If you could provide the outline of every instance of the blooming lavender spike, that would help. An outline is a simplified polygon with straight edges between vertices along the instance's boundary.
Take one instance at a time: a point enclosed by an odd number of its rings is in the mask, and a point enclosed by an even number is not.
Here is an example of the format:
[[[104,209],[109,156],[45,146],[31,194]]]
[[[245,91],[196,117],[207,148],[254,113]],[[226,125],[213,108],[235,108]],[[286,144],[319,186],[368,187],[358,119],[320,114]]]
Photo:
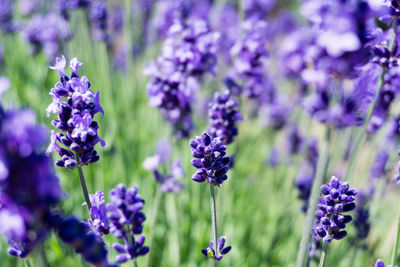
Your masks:
[[[172,25],[169,31],[169,36],[163,45],[162,55],[159,56],[156,61],[149,62],[145,70],[144,74],[152,77],[147,86],[147,90],[150,105],[161,109],[165,117],[173,126],[175,132],[179,138],[184,138],[188,137],[193,126],[191,115],[195,92],[199,89],[199,83],[201,78],[207,73],[214,73],[214,68],[216,64],[216,45],[219,35],[211,31],[205,21],[197,20],[192,23],[187,25],[178,22]]]
[[[63,55],[62,58],[57,58],[55,66],[50,68],[58,71],[60,78],[60,82],[56,83],[55,87],[51,89],[50,95],[53,97],[53,102],[48,106],[47,110],[48,116],[52,113],[58,114],[58,118],[52,121],[53,126],[59,129],[60,133],[52,132],[52,140],[46,153],[56,151],[62,159],[57,162],[57,166],[64,167],[72,169],[76,167],[78,163],[75,154],[79,156],[81,166],[93,163],[99,160],[99,156],[94,148],[99,141],[103,147],[106,143],[97,135],[98,124],[94,119],[95,114],[100,113],[105,114],[99,103],[99,93],[96,94],[89,89],[91,85],[86,76],[80,78],[78,70],[82,63],[73,58],[70,63],[72,73],[69,78],[64,72],[66,61]]]
[[[207,132],[204,132],[201,137],[197,136],[196,139],[192,139],[189,144],[192,149],[192,155],[194,158],[190,163],[199,170],[192,176],[192,180],[200,183],[206,181],[210,184],[214,186],[220,186],[228,178],[226,174],[229,168],[230,157],[226,157],[226,147],[223,143],[220,137],[214,137],[210,136]]]
[[[224,144],[228,145],[233,142],[234,138],[238,133],[238,130],[236,124],[237,122],[243,120],[239,110],[237,109],[238,103],[236,99],[230,95],[229,90],[226,90],[222,93],[216,92],[214,95],[213,103],[210,104],[209,113],[209,124],[212,126],[208,129],[208,133],[214,137],[220,137]]]
[[[268,80],[266,80],[265,69],[265,64],[264,62],[268,55],[265,46],[265,38],[266,22],[262,20],[251,19],[244,21],[242,26],[245,33],[243,38],[238,40],[232,48],[231,51],[231,55],[235,58],[233,62],[234,68],[237,76],[243,80],[244,88],[243,92],[246,97],[253,98],[258,98],[269,92],[271,87]]]
[[[378,259],[375,264],[375,267],[385,267],[385,265],[383,261],[384,260]],[[389,267],[393,267],[390,265],[386,266]]]
[[[45,219],[47,215],[51,210],[62,198],[63,193],[59,185],[59,181],[54,172],[51,161],[41,150],[47,141],[47,132],[44,127],[37,124],[34,112],[28,109],[22,110],[4,110],[0,101],[0,232],[10,244],[9,253],[14,256],[24,258],[41,242],[46,238],[50,229]]]
[[[149,247],[144,246],[145,237],[142,233],[143,225],[142,225],[146,218],[142,210],[144,206],[144,201],[138,193],[138,189],[135,185],[127,189],[124,184],[119,184],[116,188],[110,191],[110,201],[107,205],[108,217],[110,224],[110,231],[116,238],[124,240],[125,244],[116,243],[112,246],[119,254],[117,255],[116,262],[120,264],[129,260],[133,260],[140,256],[143,256],[149,252]]]
[[[356,205],[354,201],[357,193],[356,189],[349,189],[349,186],[347,182],[342,182],[337,178],[333,176],[329,184],[325,184],[321,186],[321,192],[324,196],[320,198],[318,208],[315,214],[316,217],[312,231],[313,236],[318,240],[322,240],[328,243],[334,239],[339,240],[344,238],[347,234],[347,233],[344,229],[347,223],[349,223],[353,218],[349,215],[343,215],[341,214],[355,209]]]
[[[230,246],[225,246],[226,237],[224,236],[223,236],[218,239],[216,249],[217,247],[217,251],[215,251],[214,246],[215,248],[213,241],[210,241],[209,245],[210,246],[205,249],[202,249],[201,251],[204,256],[208,258],[211,258],[217,261],[220,261],[223,257],[225,255],[230,251],[232,247]]]

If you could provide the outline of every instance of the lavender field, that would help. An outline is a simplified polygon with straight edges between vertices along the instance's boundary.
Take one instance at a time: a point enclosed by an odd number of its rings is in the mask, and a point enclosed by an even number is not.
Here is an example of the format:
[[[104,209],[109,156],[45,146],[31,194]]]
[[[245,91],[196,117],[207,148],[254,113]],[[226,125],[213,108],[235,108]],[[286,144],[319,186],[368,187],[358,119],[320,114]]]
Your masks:
[[[400,105],[397,98],[400,93],[400,0],[4,0],[0,1],[0,267],[105,266],[189,266],[258,266],[329,267],[400,266],[400,157]]]

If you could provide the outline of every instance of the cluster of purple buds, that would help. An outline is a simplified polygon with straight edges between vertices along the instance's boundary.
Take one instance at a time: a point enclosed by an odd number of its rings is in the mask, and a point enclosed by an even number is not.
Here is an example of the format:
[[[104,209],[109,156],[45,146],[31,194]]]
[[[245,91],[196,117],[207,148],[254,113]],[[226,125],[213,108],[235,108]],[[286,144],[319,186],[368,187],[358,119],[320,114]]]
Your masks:
[[[192,176],[192,180],[200,183],[206,181],[210,184],[214,186],[220,186],[228,178],[226,174],[229,168],[230,161],[231,161],[230,157],[225,157],[226,153],[226,147],[223,143],[220,137],[213,137],[206,132],[204,132],[201,137],[197,136],[196,139],[192,139],[189,143],[192,149],[192,156],[195,158],[191,160],[191,164],[199,170]]]
[[[60,155],[61,160],[57,161],[57,166],[73,169],[79,164],[85,165],[99,161],[99,156],[94,148],[96,144],[100,142],[103,147],[106,143],[98,136],[97,131],[99,127],[97,123],[94,119],[95,114],[100,113],[105,114],[99,103],[99,92],[95,93],[89,89],[91,85],[86,76],[79,77],[78,69],[83,64],[74,57],[70,62],[70,66],[72,73],[69,78],[64,72],[66,61],[64,56],[61,58],[57,58],[57,62],[55,66],[50,68],[58,71],[60,78],[60,82],[56,83],[55,87],[51,89],[50,95],[53,97],[53,102],[48,106],[47,111],[48,116],[52,113],[58,114],[58,118],[52,121],[53,126],[62,131],[58,133],[52,131],[51,138],[51,142],[47,150],[48,154],[55,150]]]
[[[11,245],[7,252],[13,256],[24,258],[47,236],[50,230],[45,219],[50,210],[62,199],[63,194],[53,168],[51,160],[42,152],[43,145],[47,142],[47,132],[45,128],[37,124],[34,112],[28,109],[22,110],[4,110],[0,101],[0,232]],[[10,84],[4,81],[0,82],[0,97]]]
[[[230,91],[226,90],[221,93],[217,92],[214,94],[214,98],[212,103],[210,103],[209,112],[209,121],[210,127],[208,130],[209,134],[214,137],[220,137],[224,144],[228,145],[234,141],[234,137],[238,134],[238,130],[236,124],[239,121],[243,120],[239,110],[238,109],[238,103],[236,98],[232,97]]]
[[[399,56],[398,45],[396,44],[395,43],[392,53],[389,49],[389,48],[386,41],[385,43],[381,44],[377,44],[373,49],[374,56],[371,60],[371,62],[375,63],[381,66],[381,67],[390,68],[399,66]]]
[[[244,22],[242,26],[244,30],[244,37],[238,40],[231,49],[231,54],[234,58],[233,63],[236,74],[243,82],[243,87],[245,96],[251,98],[257,98],[263,95],[269,86],[266,86],[268,82],[265,75],[265,60],[268,56],[265,46],[266,46],[265,33],[267,25],[265,21],[251,19]]]
[[[214,242],[212,241],[210,241],[209,246],[208,248],[204,249],[201,250],[202,254],[208,258],[211,258],[217,261],[220,261],[223,257],[225,255],[230,251],[232,247],[230,246],[225,246],[226,238],[227,237],[223,236],[218,239],[216,246],[217,251],[215,251],[214,246]]]
[[[52,227],[56,230],[59,237],[63,242],[71,246],[75,249],[75,252],[81,254],[85,261],[92,264],[96,266],[109,266],[107,259],[107,251],[106,246],[101,238],[89,228],[87,224],[74,217],[65,218],[62,216],[56,214],[52,216],[51,221]]]
[[[204,74],[209,73],[214,73],[214,69],[217,60],[216,51],[217,50],[216,43],[220,34],[210,31],[205,21],[197,20],[188,25],[178,22],[172,25],[169,31],[169,35],[163,45],[163,51],[156,61],[149,62],[144,73],[151,76],[151,79],[147,86],[147,90],[150,105],[161,109],[166,119],[173,125],[176,135],[180,138],[184,138],[188,137],[193,126],[191,115],[192,110],[191,105],[194,99],[194,95],[199,88],[199,83]]]
[[[353,218],[349,215],[342,215],[342,213],[354,210],[356,208],[355,197],[357,193],[356,189],[349,189],[349,184],[346,182],[342,182],[337,178],[333,176],[329,184],[325,184],[321,186],[321,192],[324,196],[320,198],[318,208],[315,214],[316,218],[312,232],[314,238],[321,239],[325,242],[329,243],[334,239],[339,240],[344,238],[347,234],[347,233],[344,229],[347,223],[349,223]]]
[[[69,26],[67,22],[63,17],[56,13],[50,13],[43,15],[37,14],[32,17],[27,25],[23,30],[23,34],[26,40],[31,44],[34,55],[43,50],[50,60],[53,60],[59,52],[59,45],[67,40],[71,37],[71,32]]]
[[[147,219],[142,211],[145,202],[138,193],[138,189],[135,185],[129,188],[122,184],[118,184],[116,188],[110,191],[110,201],[107,205],[107,217],[109,221],[110,231],[116,238],[124,240],[124,244],[118,243],[119,242],[113,244],[113,248],[119,253],[116,258],[116,262],[119,264],[129,260],[133,260],[148,253],[150,248],[144,245],[145,237],[142,233],[143,227],[143,222]]]
[[[180,161],[178,160],[174,161],[171,166],[170,170],[170,174],[163,174],[160,170],[160,165],[165,165],[169,162],[170,158],[170,144],[167,140],[163,140],[158,142],[156,155],[149,157],[144,161],[143,166],[145,169],[153,172],[154,178],[159,185],[160,190],[165,193],[166,192],[170,192],[176,194],[180,192],[183,187],[183,183],[177,179],[184,177],[185,174]]]

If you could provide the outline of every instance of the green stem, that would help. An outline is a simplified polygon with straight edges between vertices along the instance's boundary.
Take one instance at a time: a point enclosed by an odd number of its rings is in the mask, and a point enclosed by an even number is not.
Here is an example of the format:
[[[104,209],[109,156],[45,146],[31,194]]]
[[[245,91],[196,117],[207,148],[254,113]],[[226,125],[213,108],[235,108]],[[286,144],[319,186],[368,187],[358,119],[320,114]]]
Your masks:
[[[320,156],[318,160],[318,164],[316,173],[312,188],[311,195],[309,199],[309,204],[302,233],[301,240],[299,246],[296,263],[296,267],[302,267],[306,256],[308,243],[311,235],[311,231],[314,219],[314,215],[316,210],[320,193],[320,188],[324,181],[326,174],[328,166],[329,160],[329,144],[331,137],[331,129],[327,127],[325,139],[322,143]]]
[[[362,127],[358,132],[356,139],[347,167],[345,175],[346,180],[350,181],[353,175],[361,148],[364,143],[366,135],[366,129],[369,123],[377,104],[380,93],[384,83],[384,77],[387,71],[387,67],[383,67],[381,74],[379,78],[376,91],[376,95],[373,101],[369,107],[366,118]],[[389,49],[392,54],[394,45],[398,30],[398,26],[395,22],[393,28],[394,32],[389,45]]]
[[[87,188],[83,172],[81,165],[80,158],[78,154],[79,153],[76,153],[76,157],[78,165],[78,171],[80,179],[82,189],[85,200],[89,213],[90,213],[91,208],[91,204]]]
[[[44,244],[40,244],[38,247],[38,248],[40,263],[41,266],[46,267],[50,266],[47,258],[46,253],[44,249]]]
[[[134,260],[133,263],[134,267],[139,267],[138,262],[137,264],[137,260]]]
[[[400,231],[400,216],[399,214],[397,222],[398,221],[396,237],[395,244],[393,251],[392,257],[391,266],[395,266],[397,257],[398,249],[399,245]]]
[[[326,259],[327,250],[328,246],[328,245],[329,244],[324,242],[323,248],[320,259],[319,266],[320,267],[324,267]]]
[[[24,265],[27,267],[32,267],[32,266],[29,259],[28,258],[23,260],[24,261]]]
[[[215,250],[216,253],[218,253],[217,242],[217,237],[218,239],[217,232],[217,218],[216,211],[215,192],[214,187],[211,183],[210,185],[210,195],[211,213],[211,220],[212,226],[213,238]],[[217,261],[214,261],[214,266],[217,266]]]
[[[151,248],[152,248],[152,245],[154,237],[154,233],[155,225],[157,218],[157,217],[159,210],[162,194],[161,190],[158,189],[160,188],[156,188],[156,194],[154,198],[154,203],[152,204],[151,219],[149,223],[149,229],[151,229],[151,231],[148,240],[148,246]],[[150,266],[151,253],[155,250],[153,249],[151,249],[147,258],[146,265],[148,267]]]

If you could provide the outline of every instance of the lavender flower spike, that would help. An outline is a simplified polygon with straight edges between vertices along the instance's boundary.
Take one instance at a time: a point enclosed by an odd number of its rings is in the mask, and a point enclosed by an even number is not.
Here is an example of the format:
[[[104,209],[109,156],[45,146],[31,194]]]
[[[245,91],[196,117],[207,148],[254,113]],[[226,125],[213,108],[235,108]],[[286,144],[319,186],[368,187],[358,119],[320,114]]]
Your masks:
[[[110,192],[110,202],[107,204],[108,218],[110,222],[110,231],[116,238],[124,240],[124,244],[118,243],[113,243],[113,248],[119,253],[116,258],[117,265],[123,263],[129,260],[133,260],[140,256],[143,256],[149,252],[149,247],[145,246],[144,247],[145,237],[142,233],[143,225],[142,225],[146,218],[142,210],[144,206],[144,201],[138,193],[138,189],[135,185],[129,188],[122,184],[120,184]]]
[[[99,234],[100,235],[107,235],[109,232],[108,220],[106,212],[107,212],[106,204],[104,202],[104,194],[103,192],[99,190],[94,194],[89,194],[91,205],[90,213],[91,219],[88,220],[88,225],[92,228],[94,232]],[[85,201],[82,205],[86,205]]]
[[[217,251],[215,251],[213,241],[210,241],[209,246],[207,249],[203,249],[201,250],[202,254],[208,258],[211,258],[215,260],[220,261],[223,257],[223,255],[225,255],[230,251],[232,247],[230,246],[225,246],[226,238],[227,237],[223,236],[219,238],[217,242]]]
[[[81,166],[93,163],[99,160],[99,156],[94,148],[96,144],[100,142],[103,147],[106,143],[98,136],[97,131],[99,127],[97,123],[94,119],[95,114],[100,113],[105,114],[99,103],[99,93],[95,93],[89,89],[91,85],[86,76],[80,78],[78,71],[82,63],[75,58],[70,61],[70,66],[72,73],[70,77],[65,74],[64,69],[66,65],[66,60],[64,56],[56,59],[56,65],[50,68],[57,71],[60,76],[60,81],[51,90],[50,94],[53,98],[53,102],[48,106],[47,111],[48,116],[52,113],[58,114],[58,118],[53,120],[52,124],[61,131],[59,132],[52,131],[51,142],[47,151],[48,154],[55,150],[60,155],[61,160],[57,161],[57,166],[73,169],[77,166],[78,160],[75,155],[79,156]]]
[[[333,176],[329,184],[325,184],[321,186],[321,192],[324,196],[320,198],[318,208],[315,214],[316,218],[312,232],[314,238],[329,243],[334,239],[339,240],[344,238],[347,234],[347,233],[344,229],[347,223],[349,223],[353,218],[349,215],[342,215],[342,213],[354,210],[356,208],[355,197],[357,193],[356,189],[349,189],[349,184],[346,182],[342,182],[337,178]]]
[[[229,168],[230,157],[225,157],[226,153],[226,147],[223,143],[220,137],[212,137],[206,132],[204,132],[201,137],[197,136],[196,139],[192,139],[189,143],[192,149],[192,155],[194,158],[190,163],[199,170],[192,176],[192,180],[196,181],[201,183],[206,181],[210,184],[214,186],[220,186],[228,178],[226,174]]]
[[[236,125],[237,121],[243,120],[239,110],[237,109],[238,103],[236,99],[231,96],[229,90],[225,90],[225,91],[221,93],[217,92],[214,95],[214,99],[212,104],[210,104],[209,113],[209,122],[211,126],[208,131],[212,136],[217,137],[221,137],[224,144],[229,144],[233,142],[234,138],[238,133],[238,130]]]

